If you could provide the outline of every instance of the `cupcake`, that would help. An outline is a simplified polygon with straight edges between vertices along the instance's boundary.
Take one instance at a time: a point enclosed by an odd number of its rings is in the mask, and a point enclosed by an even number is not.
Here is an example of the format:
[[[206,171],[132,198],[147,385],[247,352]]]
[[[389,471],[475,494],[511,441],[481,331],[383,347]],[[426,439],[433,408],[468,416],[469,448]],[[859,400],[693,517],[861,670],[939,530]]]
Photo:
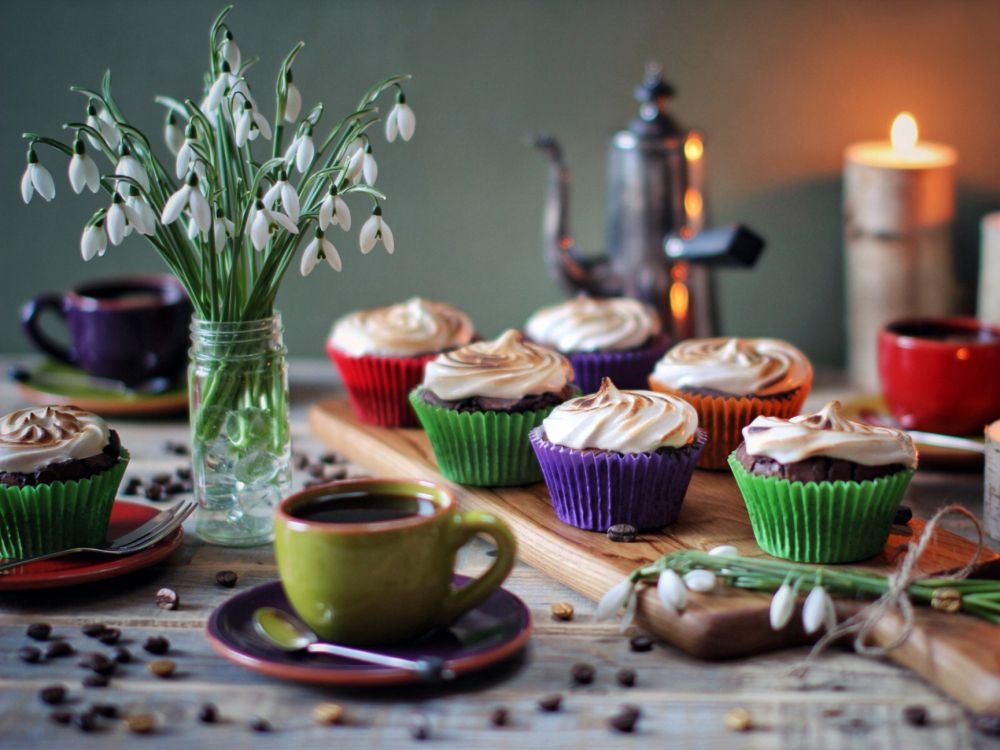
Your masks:
[[[821,563],[851,562],[866,559],[881,552],[902,496],[917,465],[917,454],[909,435],[902,430],[859,423],[845,418],[837,401],[832,401],[817,413],[787,419],[759,416],[743,430],[744,441],[728,460],[745,500],[758,545],[771,555],[800,562]]]
[[[694,408],[681,398],[646,390],[620,390],[606,377],[597,393],[570,400],[556,407],[540,426],[531,431],[530,438],[560,521],[587,530],[604,531],[616,524],[630,524],[639,529],[657,529],[675,522],[698,458],[706,443],[706,433],[698,428],[698,417]]]
[[[404,303],[349,314],[336,322],[327,341],[327,352],[341,373],[355,416],[365,423],[386,427],[417,426],[417,421],[408,401],[408,394],[422,381],[425,365],[440,353],[469,343],[474,337],[473,325],[467,315],[451,305],[415,297]]]
[[[708,338],[686,340],[672,347],[657,363],[649,380],[652,389],[681,397],[691,403],[698,412],[700,425],[708,433],[708,443],[698,465],[707,469],[725,469],[729,454],[742,442],[741,430],[758,416],[792,417],[798,413],[811,387],[813,373],[811,365],[803,353],[789,343],[775,339]]]
[[[72,406],[45,406],[14,411],[0,418],[0,556],[17,559],[77,546],[96,546],[104,543],[113,503],[129,458],[116,433],[98,416]]]
[[[543,478],[527,435],[558,405],[577,393],[573,385],[573,370],[568,360],[550,348],[525,342],[520,331],[508,330],[495,340],[478,342],[442,354],[427,364],[423,383],[411,393],[410,401],[428,435],[442,474],[449,479],[460,483],[485,486],[506,486],[533,483]]]
[[[530,340],[553,348],[569,358],[573,366],[577,385],[585,394],[598,390],[604,377],[610,377],[620,388],[644,388],[654,365],[667,349],[668,339],[661,331],[661,321],[655,310],[639,301],[631,298],[595,298],[579,296],[563,303],[538,310],[526,323],[525,333]]]

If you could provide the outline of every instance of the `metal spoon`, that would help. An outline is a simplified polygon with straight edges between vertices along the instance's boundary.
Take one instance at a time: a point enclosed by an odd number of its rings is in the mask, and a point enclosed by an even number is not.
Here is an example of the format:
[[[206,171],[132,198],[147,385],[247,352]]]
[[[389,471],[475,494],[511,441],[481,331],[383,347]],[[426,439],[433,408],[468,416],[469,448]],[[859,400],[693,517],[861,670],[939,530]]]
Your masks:
[[[424,657],[414,660],[391,656],[380,653],[324,642],[303,623],[285,611],[270,607],[263,607],[256,610],[253,617],[256,631],[274,645],[286,651],[306,651],[310,653],[325,654],[346,658],[361,662],[411,671],[422,681],[433,682],[455,679],[455,672],[447,667],[442,659],[435,657]]]
[[[913,430],[907,431],[915,442],[926,445],[943,448],[980,454],[985,454],[985,446],[983,442],[968,438]]]

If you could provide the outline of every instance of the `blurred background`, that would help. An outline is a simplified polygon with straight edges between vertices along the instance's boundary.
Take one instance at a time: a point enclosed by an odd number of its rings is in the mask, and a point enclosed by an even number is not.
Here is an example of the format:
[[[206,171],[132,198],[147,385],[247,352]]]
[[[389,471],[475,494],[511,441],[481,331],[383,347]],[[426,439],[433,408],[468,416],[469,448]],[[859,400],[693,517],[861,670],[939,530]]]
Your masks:
[[[306,109],[323,100],[329,116],[346,114],[369,84],[393,72],[413,73],[406,95],[417,116],[416,134],[409,144],[374,139],[387,220],[396,235],[396,254],[389,257],[380,246],[365,258],[357,248],[357,232],[332,237],[345,261],[341,275],[323,266],[304,280],[293,268],[279,298],[291,355],[319,356],[333,319],[351,310],[396,302],[416,294],[447,300],[467,309],[486,336],[522,323],[534,309],[563,297],[542,267],[540,228],[546,184],[545,160],[526,145],[529,132],[550,131],[560,138],[573,173],[573,231],[580,246],[597,251],[604,243],[605,165],[608,136],[635,115],[632,91],[648,61],[658,60],[678,92],[672,109],[682,123],[705,130],[708,174],[707,206],[712,223],[745,222],[770,243],[756,270],[721,272],[719,290],[724,333],[777,336],[798,344],[820,365],[841,365],[844,355],[841,177],[844,146],[854,141],[886,138],[894,114],[910,109],[920,122],[922,138],[955,145],[959,153],[955,260],[967,310],[973,308],[980,215],[1000,207],[1000,4],[988,0],[840,2],[701,0],[697,2],[562,0],[425,0],[239,1],[229,19],[244,57],[261,57],[248,77],[266,115],[273,116],[273,76],[282,57],[300,38],[307,43],[294,68]],[[67,159],[41,146],[38,153],[57,179],[57,199],[24,206],[17,191],[26,152],[19,135],[26,130],[63,137],[61,123],[83,118],[86,101],[67,90],[70,83],[96,87],[105,68],[113,70],[115,95],[127,115],[150,134],[161,135],[164,113],[153,94],[198,98],[207,61],[207,32],[223,1],[91,2],[4,2],[0,12],[0,210],[3,226],[0,262],[6,291],[0,298],[0,351],[28,351],[17,324],[17,309],[26,298],[99,276],[162,268],[151,247],[135,236],[86,265],[78,255],[81,226],[106,197],[73,195],[65,179]],[[353,206],[358,225],[369,209],[360,199]]]

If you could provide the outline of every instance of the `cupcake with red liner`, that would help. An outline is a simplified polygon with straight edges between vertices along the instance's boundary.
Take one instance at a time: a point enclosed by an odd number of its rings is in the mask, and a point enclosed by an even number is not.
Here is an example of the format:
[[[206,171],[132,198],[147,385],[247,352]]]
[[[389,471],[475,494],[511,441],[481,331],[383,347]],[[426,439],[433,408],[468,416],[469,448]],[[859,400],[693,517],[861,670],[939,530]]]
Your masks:
[[[327,352],[341,373],[355,416],[365,423],[386,427],[417,426],[417,421],[408,401],[408,393],[422,381],[425,365],[440,353],[468,344],[474,337],[473,325],[465,313],[451,305],[415,297],[404,303],[351,313],[336,322],[327,341]]]
[[[698,413],[700,425],[708,434],[708,443],[699,462],[699,467],[716,470],[727,468],[728,455],[742,442],[741,430],[758,416],[791,417],[798,414],[811,387],[813,372],[810,362],[800,350],[784,341],[766,338],[707,338],[686,340],[672,347],[657,363],[648,381],[652,389],[680,397],[692,404]]]
[[[639,301],[631,298],[595,298],[579,296],[560,304],[540,309],[530,317],[525,326],[525,333],[529,339],[555,349],[569,358],[573,366],[577,384],[585,394],[598,390],[603,378],[610,377],[620,388],[644,388],[654,365],[668,348],[668,339],[661,331],[661,321],[655,310]]]
[[[639,529],[657,529],[675,522],[697,461],[705,445],[706,433],[698,428],[698,416],[694,408],[681,398],[646,390],[620,390],[606,377],[597,393],[570,400],[557,407],[529,436],[559,519],[575,527],[602,532],[616,524],[630,524]]]

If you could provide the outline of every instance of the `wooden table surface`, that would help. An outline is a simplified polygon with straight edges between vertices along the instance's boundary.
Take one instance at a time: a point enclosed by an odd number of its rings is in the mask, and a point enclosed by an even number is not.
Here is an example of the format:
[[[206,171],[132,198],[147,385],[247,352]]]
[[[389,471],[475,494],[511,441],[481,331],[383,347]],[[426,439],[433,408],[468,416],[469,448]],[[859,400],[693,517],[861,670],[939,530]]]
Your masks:
[[[807,653],[799,649],[723,663],[702,663],[660,644],[647,653],[634,653],[613,624],[593,622],[594,604],[520,563],[505,585],[530,605],[536,625],[529,647],[517,658],[446,688],[370,690],[325,689],[275,681],[246,671],[213,654],[202,633],[211,610],[234,593],[277,577],[270,547],[237,550],[203,545],[189,533],[181,550],[157,567],[115,580],[68,589],[0,595],[0,748],[74,749],[146,746],[158,748],[428,747],[475,748],[719,748],[1000,748],[1000,740],[976,732],[961,708],[916,677],[891,664],[838,650],[822,657],[803,680],[790,674]],[[82,625],[97,621],[119,628],[138,662],[119,667],[108,688],[83,688],[76,657],[29,665],[17,659],[16,649],[32,643],[23,633],[28,623],[46,621],[80,651],[105,650],[79,633]],[[36,692],[50,683],[69,687],[70,710],[79,711],[93,703],[115,703],[127,712],[155,712],[160,724],[154,736],[132,736],[117,722],[105,720],[94,734],[51,722]],[[188,439],[185,421],[115,421],[133,457],[128,474],[145,477],[175,468],[185,460],[164,452],[164,441]],[[308,433],[303,412],[310,402],[334,393],[338,385],[327,364],[297,361],[292,368],[294,449],[315,456],[324,450]],[[981,475],[920,472],[906,501],[922,516],[944,501],[960,501],[981,512]],[[146,671],[142,641],[155,633],[168,636],[179,672],[167,681]],[[623,702],[641,706],[639,729],[634,735],[613,734],[606,722]],[[315,726],[309,714],[320,701],[335,701],[347,709],[346,726]],[[489,565],[490,546],[478,540],[460,553],[459,572],[475,573]],[[756,727],[738,734],[724,727],[724,714],[734,706],[750,710]],[[162,585],[176,589],[182,605],[175,612],[156,608],[153,596]],[[573,688],[569,670],[580,661],[597,669],[593,684]],[[929,726],[913,727],[902,718],[906,706],[923,706],[931,716]],[[197,710],[206,700],[217,704],[223,720],[212,726],[198,723]],[[548,607],[556,601],[572,602],[577,615],[569,623],[552,620]],[[559,713],[540,714],[535,701],[553,691],[565,696]],[[432,737],[423,744],[412,738],[408,727],[418,715],[428,720]],[[233,569],[241,576],[235,590],[218,588],[213,577],[221,569]],[[22,405],[15,390],[0,384],[0,414]],[[501,704],[510,710],[511,724],[503,729],[490,726],[489,713]],[[637,670],[636,687],[618,687],[613,676],[621,667]],[[247,723],[259,715],[273,725],[268,734],[252,733]],[[811,405],[832,392],[821,388]],[[950,528],[965,534],[970,530],[957,523]]]

